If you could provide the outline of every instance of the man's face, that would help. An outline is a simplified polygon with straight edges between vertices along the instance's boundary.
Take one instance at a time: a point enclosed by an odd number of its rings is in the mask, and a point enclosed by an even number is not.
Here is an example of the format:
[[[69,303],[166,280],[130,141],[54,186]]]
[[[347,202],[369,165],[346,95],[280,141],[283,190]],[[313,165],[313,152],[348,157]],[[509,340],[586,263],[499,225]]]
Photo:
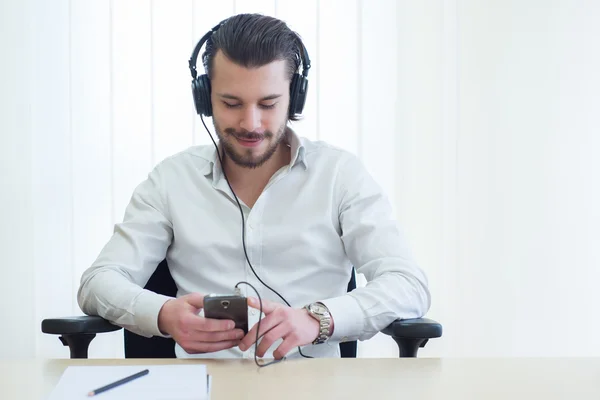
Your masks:
[[[278,60],[258,68],[247,69],[234,63],[225,57],[219,50],[214,58],[211,82],[211,96],[215,129],[227,156],[238,165],[248,168],[256,168],[260,166],[272,156],[283,138],[287,122],[290,82],[286,75],[285,60]]]

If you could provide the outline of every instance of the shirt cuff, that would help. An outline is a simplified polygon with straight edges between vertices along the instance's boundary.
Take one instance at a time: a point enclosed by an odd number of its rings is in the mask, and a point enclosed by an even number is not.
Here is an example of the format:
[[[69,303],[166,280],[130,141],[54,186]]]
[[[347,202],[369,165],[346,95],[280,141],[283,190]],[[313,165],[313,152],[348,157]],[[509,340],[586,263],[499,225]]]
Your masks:
[[[137,298],[135,303],[134,314],[135,325],[143,332],[151,337],[152,336],[169,337],[161,332],[158,327],[158,315],[163,305],[169,300],[174,298],[152,292],[148,290],[144,289]]]
[[[333,333],[329,340],[339,342],[355,341],[362,334],[364,322],[364,314],[356,299],[350,295],[342,295],[344,296],[319,301],[327,307],[334,322],[334,328]]]

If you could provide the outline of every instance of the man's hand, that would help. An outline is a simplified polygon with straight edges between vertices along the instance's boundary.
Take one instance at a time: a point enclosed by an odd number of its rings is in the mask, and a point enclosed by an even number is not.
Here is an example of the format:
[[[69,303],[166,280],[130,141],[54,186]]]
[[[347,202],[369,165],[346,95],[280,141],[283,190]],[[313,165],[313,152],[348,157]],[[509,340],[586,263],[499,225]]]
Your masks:
[[[160,310],[158,318],[158,326],[160,331],[169,335],[189,354],[214,352],[234,347],[238,345],[243,333],[242,329],[234,329],[235,323],[231,320],[221,320],[205,318],[198,315],[199,310],[203,307],[204,296],[198,293],[192,293],[176,299],[168,300]]]
[[[256,356],[263,357],[272,344],[279,339],[284,339],[277,349],[273,352],[273,356],[277,359],[281,359],[292,349],[297,346],[301,346],[312,343],[317,337],[319,333],[319,322],[308,314],[308,311],[304,309],[296,309],[274,302],[263,300],[262,302],[265,318],[260,321],[260,327],[259,338],[262,337],[257,349]],[[242,340],[239,347],[242,351],[246,350],[256,342],[256,335],[259,324],[255,324],[252,328]],[[260,310],[260,305],[258,299],[254,298],[248,298],[248,303],[250,307]]]

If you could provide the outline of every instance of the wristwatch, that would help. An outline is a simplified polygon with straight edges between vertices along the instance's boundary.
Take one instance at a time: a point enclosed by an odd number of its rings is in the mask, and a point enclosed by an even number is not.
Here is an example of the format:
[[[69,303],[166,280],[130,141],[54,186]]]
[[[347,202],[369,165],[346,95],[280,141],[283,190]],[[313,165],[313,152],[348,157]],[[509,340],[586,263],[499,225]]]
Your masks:
[[[317,303],[312,303],[305,306],[304,307],[312,317],[319,321],[319,334],[316,339],[312,343],[313,345],[318,344],[325,343],[330,337],[330,333],[331,323],[332,319],[328,309],[325,305],[319,302],[315,302]]]

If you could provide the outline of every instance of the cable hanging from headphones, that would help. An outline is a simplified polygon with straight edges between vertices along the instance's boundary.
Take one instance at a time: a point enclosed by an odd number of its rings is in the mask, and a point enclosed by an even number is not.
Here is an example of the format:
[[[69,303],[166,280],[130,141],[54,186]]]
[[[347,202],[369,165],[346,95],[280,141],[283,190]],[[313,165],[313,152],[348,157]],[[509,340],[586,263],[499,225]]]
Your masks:
[[[245,219],[241,205],[238,198],[229,181],[225,170],[222,157],[218,147],[212,135],[206,125],[202,115],[200,115],[202,123],[210,137],[216,150],[217,157],[219,160],[223,174],[237,204],[241,215],[242,223],[242,242],[244,254],[247,262],[253,273],[259,282],[279,297],[287,306],[291,307],[290,303],[279,293],[268,285],[259,277],[251,263],[248,256],[245,241]],[[255,362],[260,366],[256,360],[256,351],[258,344],[258,336],[261,318],[263,313],[262,304],[262,300],[256,289],[251,284],[245,283],[252,287],[258,296],[260,304],[259,317],[257,329],[257,339],[255,343]],[[301,356],[308,358],[314,358],[304,354],[298,345],[298,350]],[[272,364],[271,363],[264,365],[264,366]],[[240,284],[240,281],[236,287]]]

